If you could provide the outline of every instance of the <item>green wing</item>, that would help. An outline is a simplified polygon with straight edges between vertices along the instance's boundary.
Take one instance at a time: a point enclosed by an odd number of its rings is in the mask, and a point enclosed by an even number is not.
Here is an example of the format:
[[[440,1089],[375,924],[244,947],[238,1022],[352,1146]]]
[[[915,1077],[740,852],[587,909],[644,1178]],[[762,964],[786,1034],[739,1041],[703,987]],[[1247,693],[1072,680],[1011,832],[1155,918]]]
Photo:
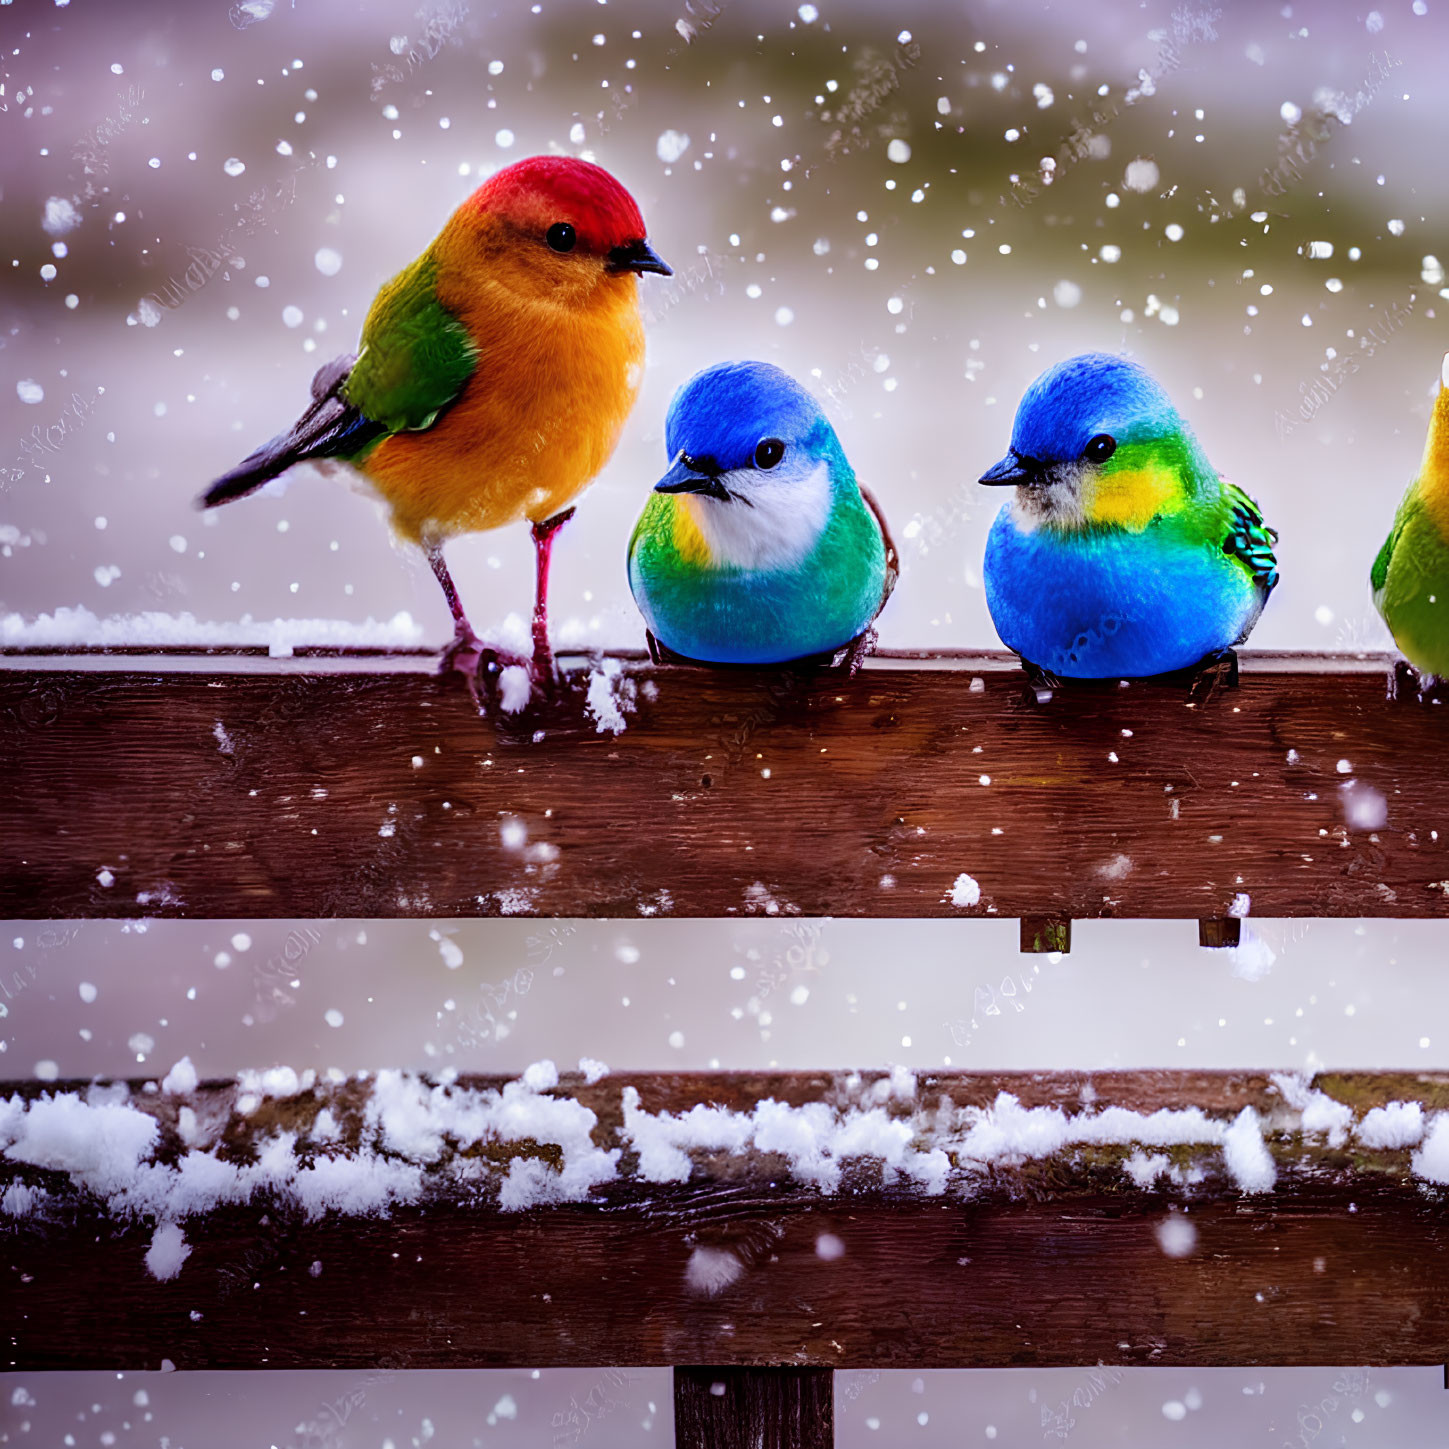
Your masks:
[[[424,429],[457,397],[477,367],[478,350],[462,323],[437,300],[436,265],[430,251],[426,253],[381,289],[370,310],[362,332],[362,350],[344,385],[346,401],[391,433]]]
[[[1279,536],[1276,530],[1267,525],[1256,502],[1237,486],[1224,480],[1222,484],[1222,493],[1228,508],[1227,532],[1222,544],[1223,551],[1239,560],[1249,572],[1265,601],[1279,580],[1277,562],[1273,550]]]
[[[1372,565],[1370,577],[1371,588],[1377,605],[1382,598],[1386,586],[1391,561],[1401,530],[1400,525],[1397,520],[1380,549]]]
[[[1392,558],[1404,528],[1409,509],[1402,503],[1397,512],[1391,529],[1373,563],[1370,576],[1371,587],[1376,608],[1382,613],[1384,606],[1383,602]]]

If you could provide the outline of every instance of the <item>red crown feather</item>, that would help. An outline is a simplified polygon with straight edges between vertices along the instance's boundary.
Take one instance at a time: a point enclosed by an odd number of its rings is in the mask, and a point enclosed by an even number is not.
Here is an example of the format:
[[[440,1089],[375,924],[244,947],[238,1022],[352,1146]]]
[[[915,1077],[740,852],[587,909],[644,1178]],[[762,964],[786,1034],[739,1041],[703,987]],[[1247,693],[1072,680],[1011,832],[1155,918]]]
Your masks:
[[[621,183],[602,167],[576,158],[563,156],[535,156],[506,167],[484,182],[473,194],[468,205],[537,232],[559,221],[571,223],[587,249],[601,255],[614,247],[645,238],[646,232],[638,205]]]

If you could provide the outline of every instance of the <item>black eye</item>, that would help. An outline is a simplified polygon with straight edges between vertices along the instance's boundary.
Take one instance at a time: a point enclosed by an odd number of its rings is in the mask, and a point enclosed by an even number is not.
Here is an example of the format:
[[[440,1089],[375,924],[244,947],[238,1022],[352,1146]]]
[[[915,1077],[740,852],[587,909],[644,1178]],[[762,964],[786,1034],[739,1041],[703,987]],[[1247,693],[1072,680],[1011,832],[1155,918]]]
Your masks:
[[[546,242],[555,252],[566,253],[572,251],[576,245],[577,235],[574,227],[566,222],[557,222],[550,226],[546,233]]]
[[[754,463],[757,468],[764,470],[773,469],[784,457],[785,445],[781,440],[774,438],[767,438],[759,441],[754,454]]]
[[[1117,446],[1116,441],[1111,435],[1102,434],[1094,437],[1088,442],[1084,451],[1084,457],[1094,463],[1102,463],[1112,456]]]

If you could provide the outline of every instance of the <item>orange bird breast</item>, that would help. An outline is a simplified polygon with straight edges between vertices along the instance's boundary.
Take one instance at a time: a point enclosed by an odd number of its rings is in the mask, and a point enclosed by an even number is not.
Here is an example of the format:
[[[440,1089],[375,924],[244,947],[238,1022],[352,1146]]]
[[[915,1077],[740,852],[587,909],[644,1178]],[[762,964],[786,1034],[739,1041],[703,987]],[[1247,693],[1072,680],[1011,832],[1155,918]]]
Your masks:
[[[488,530],[520,520],[542,521],[565,509],[601,470],[613,452],[643,379],[644,336],[635,276],[601,274],[587,286],[542,287],[532,281],[520,286],[522,262],[508,258],[499,265],[469,249],[477,243],[449,226],[435,243],[438,300],[464,324],[478,348],[477,367],[456,399],[426,429],[390,435],[366,458],[361,470],[391,506],[396,530],[411,541],[430,544],[464,532]]]

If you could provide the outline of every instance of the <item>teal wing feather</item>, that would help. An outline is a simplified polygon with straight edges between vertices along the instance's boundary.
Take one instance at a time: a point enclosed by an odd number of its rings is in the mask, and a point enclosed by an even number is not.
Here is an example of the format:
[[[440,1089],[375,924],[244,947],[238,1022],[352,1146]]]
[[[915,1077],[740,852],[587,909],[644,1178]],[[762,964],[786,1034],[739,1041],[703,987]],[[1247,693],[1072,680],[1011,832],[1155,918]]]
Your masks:
[[[442,410],[455,400],[477,368],[479,352],[465,326],[437,299],[436,266],[430,254],[426,253],[381,289],[368,314],[362,334],[363,348],[345,383],[346,400],[391,434],[430,427]]]
[[[1278,532],[1267,524],[1257,503],[1236,485],[1223,480],[1222,491],[1228,510],[1226,534],[1222,543],[1223,551],[1243,563],[1265,602],[1280,578],[1273,548],[1279,537]]]

